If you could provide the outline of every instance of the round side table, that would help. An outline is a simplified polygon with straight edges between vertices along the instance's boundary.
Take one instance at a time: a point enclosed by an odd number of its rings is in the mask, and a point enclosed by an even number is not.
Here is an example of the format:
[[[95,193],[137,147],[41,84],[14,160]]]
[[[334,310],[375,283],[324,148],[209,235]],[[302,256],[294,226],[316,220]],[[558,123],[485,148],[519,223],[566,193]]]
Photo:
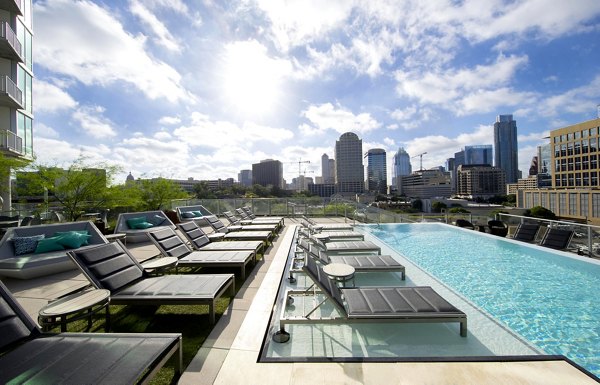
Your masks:
[[[331,263],[324,266],[323,270],[328,276],[336,281],[341,283],[344,288],[348,280],[352,279],[353,287],[355,282],[354,283],[355,268],[349,265],[342,263]]]
[[[88,330],[91,329],[93,315],[104,309],[106,318],[105,329],[108,333],[110,326],[110,314],[108,305],[110,301],[110,291],[103,289],[93,289],[95,290],[84,291],[69,295],[47,304],[39,310],[38,321],[43,331],[48,331],[50,328],[59,324],[61,325],[61,332],[66,332],[67,324],[80,319],[88,318]]]

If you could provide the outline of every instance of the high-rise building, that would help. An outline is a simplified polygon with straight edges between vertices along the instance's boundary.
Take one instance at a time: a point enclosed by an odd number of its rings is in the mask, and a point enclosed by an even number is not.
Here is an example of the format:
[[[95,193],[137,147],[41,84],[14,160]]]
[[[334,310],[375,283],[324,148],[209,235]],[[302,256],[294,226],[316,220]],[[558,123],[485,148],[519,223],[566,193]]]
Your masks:
[[[387,194],[387,167],[386,154],[385,150],[378,148],[368,150],[364,157],[367,159],[367,186],[368,191],[375,192],[382,194]]]
[[[32,4],[31,0],[7,1],[0,1],[1,19],[0,46],[0,74],[1,78],[0,95],[0,151],[5,157],[14,158],[31,159],[33,155],[33,131],[32,86],[33,72],[32,61]],[[10,172],[7,172],[4,180],[0,180],[0,190],[2,205],[2,212],[11,210]]]
[[[409,197],[425,199],[436,197],[449,197],[451,194],[451,187],[450,172],[444,172],[438,169],[432,169],[430,170],[420,170],[415,172],[410,175],[400,177],[402,180],[400,194]]]
[[[245,169],[247,170],[241,170],[238,174],[238,181],[242,186],[246,186],[247,187],[252,186],[252,170],[251,170]]]
[[[506,183],[516,183],[519,177],[518,162],[517,127],[516,122],[511,115],[498,115],[494,124],[494,151],[495,149],[494,165],[504,170],[506,174]]]
[[[506,188],[505,175],[504,170],[487,164],[474,164],[472,165],[459,165],[457,169],[457,194],[465,197],[474,198],[478,197],[483,198],[488,198],[497,195],[505,194]]]
[[[481,145],[465,146],[464,151],[464,165],[493,165],[493,148],[491,144],[489,145]]]
[[[267,159],[266,160],[262,160],[258,163],[252,165],[252,184],[258,184],[266,187],[268,186],[272,186],[280,188],[284,188],[283,173],[283,166],[281,162],[277,160]]]
[[[412,172],[412,168],[410,160],[410,156],[404,148],[400,147],[393,157],[392,180],[392,184],[399,192],[400,188],[401,176],[410,175]]]
[[[327,154],[323,154],[321,158],[322,179],[324,184],[325,182],[331,178],[329,166],[329,158]]]
[[[352,192],[361,193],[364,191],[364,171],[362,159],[362,140],[354,133],[348,132],[341,135],[339,140],[336,141],[335,151],[336,167],[336,181],[338,193]]]

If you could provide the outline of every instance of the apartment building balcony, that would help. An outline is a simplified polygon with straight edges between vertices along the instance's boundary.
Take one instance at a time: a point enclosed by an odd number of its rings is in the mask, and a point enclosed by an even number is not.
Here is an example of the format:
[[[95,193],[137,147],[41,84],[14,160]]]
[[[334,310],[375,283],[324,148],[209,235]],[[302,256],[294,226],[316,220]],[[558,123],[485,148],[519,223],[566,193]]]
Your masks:
[[[0,152],[6,155],[16,155],[18,156],[23,155],[23,139],[13,132],[5,129],[0,129]]]
[[[20,16],[24,16],[23,15],[22,11],[23,5],[21,0],[0,0],[0,9],[6,10],[14,13]]]
[[[22,53],[22,44],[18,39],[15,33],[11,27],[7,22],[2,22],[0,25],[0,57],[8,58],[9,59],[20,62],[23,62]]]
[[[10,77],[6,76],[0,76],[0,106],[5,106],[17,109],[23,109],[23,101],[22,92],[15,84]]]

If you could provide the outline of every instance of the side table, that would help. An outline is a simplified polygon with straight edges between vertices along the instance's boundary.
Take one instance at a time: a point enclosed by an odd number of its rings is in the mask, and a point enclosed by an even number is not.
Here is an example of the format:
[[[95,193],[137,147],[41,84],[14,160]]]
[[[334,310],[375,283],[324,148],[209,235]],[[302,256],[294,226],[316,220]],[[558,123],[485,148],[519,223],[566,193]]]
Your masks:
[[[66,332],[67,324],[80,319],[88,318],[88,330],[91,329],[93,315],[104,309],[106,318],[105,327],[106,333],[110,328],[110,314],[108,305],[110,301],[110,291],[103,289],[93,289],[95,290],[84,291],[69,295],[47,304],[39,310],[38,321],[43,331],[48,331],[50,328],[59,324],[61,325],[61,332]]]
[[[169,268],[175,267],[177,269],[179,259],[176,257],[161,257],[157,258],[151,259],[142,263],[141,264],[144,269],[149,272],[151,271],[157,273],[157,274]]]
[[[106,239],[110,242],[114,242],[117,240],[121,240],[126,246],[126,234],[124,233],[113,233],[115,234],[111,234],[105,235]]]
[[[351,279],[354,287],[355,281],[354,283],[355,268],[349,265],[342,263],[331,263],[323,266],[323,270],[328,276],[336,281],[341,282],[344,288],[347,281]]]

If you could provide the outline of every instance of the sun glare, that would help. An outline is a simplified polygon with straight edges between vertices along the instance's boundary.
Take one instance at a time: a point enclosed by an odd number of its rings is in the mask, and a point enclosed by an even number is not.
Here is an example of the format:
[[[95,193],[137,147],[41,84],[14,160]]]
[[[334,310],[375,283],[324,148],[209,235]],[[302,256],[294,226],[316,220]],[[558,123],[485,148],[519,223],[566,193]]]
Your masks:
[[[223,69],[223,95],[227,103],[242,113],[256,115],[265,115],[273,112],[277,103],[281,97],[281,78],[285,69],[286,62],[269,58],[266,53],[266,49],[256,41],[235,43],[228,46],[225,57],[225,65]]]

